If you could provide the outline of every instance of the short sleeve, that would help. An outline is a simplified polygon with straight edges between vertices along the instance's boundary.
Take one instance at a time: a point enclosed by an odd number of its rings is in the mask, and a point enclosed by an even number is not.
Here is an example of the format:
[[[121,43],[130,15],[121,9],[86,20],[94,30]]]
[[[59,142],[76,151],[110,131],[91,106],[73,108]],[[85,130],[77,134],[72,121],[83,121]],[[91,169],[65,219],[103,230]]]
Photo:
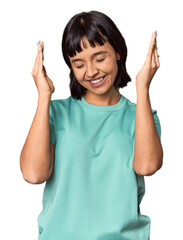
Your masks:
[[[54,124],[54,120],[53,115],[54,117],[52,106],[52,102],[50,103],[49,112],[49,120],[50,134],[50,141],[55,147],[56,143],[55,131]]]
[[[157,132],[160,139],[161,142],[161,127],[159,118],[157,114],[157,110],[152,110],[154,120]]]

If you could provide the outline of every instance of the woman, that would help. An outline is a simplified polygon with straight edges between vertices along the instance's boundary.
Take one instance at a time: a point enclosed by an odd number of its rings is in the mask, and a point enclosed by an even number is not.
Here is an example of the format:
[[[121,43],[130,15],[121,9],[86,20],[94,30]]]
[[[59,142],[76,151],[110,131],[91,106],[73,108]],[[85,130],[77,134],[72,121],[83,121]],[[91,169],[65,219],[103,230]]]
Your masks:
[[[70,87],[71,95],[66,99],[51,100],[51,96],[54,91],[54,86],[43,65],[43,57],[44,45],[42,41],[38,45],[38,52],[32,72],[39,94],[38,107],[29,133],[21,153],[20,160],[21,169],[25,180],[31,183],[42,183],[46,181],[43,198],[43,209],[38,218],[39,240],[115,240],[119,239],[126,240],[148,240],[150,233],[150,217],[141,214],[139,205],[145,193],[144,176],[152,175],[162,166],[163,152],[161,144],[161,129],[157,111],[150,108],[149,89],[152,78],[160,65],[157,50],[156,36],[153,32],[145,63],[136,78],[137,104],[132,102],[119,93],[119,88],[123,88],[131,80],[126,70],[127,48],[123,37],[111,19],[103,13],[95,11],[78,13],[71,18],[66,27],[63,34],[62,44],[63,56],[70,69]]]

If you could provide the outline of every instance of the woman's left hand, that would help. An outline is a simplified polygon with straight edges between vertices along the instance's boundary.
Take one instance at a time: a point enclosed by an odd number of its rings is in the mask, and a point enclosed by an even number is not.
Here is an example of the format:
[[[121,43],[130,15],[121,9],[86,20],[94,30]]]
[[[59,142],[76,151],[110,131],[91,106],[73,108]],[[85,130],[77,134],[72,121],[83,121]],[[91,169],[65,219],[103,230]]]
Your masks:
[[[150,84],[153,77],[157,70],[160,66],[159,58],[157,50],[156,32],[153,32],[150,44],[146,58],[146,60],[142,68],[136,77],[136,88],[144,88],[149,89]]]

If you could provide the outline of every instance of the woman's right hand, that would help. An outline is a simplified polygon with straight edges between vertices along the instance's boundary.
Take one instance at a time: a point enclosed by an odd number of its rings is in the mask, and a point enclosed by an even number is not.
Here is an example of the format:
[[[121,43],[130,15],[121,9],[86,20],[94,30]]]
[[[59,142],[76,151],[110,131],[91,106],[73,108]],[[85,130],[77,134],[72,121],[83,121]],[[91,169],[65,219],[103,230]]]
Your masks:
[[[40,97],[45,96],[47,97],[48,96],[50,97],[55,90],[55,88],[52,81],[51,80],[47,75],[46,70],[43,64],[44,57],[43,53],[44,49],[44,43],[42,42],[40,42],[36,45],[38,45],[38,52],[35,61],[33,69],[31,73],[34,79]]]

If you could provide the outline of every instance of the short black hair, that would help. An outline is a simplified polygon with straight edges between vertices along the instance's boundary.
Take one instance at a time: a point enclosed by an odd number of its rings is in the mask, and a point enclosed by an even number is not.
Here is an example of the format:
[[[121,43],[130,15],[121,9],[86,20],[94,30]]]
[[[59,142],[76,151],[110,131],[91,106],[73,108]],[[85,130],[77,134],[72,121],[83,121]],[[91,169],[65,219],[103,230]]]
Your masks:
[[[62,51],[64,59],[66,63],[70,69],[70,83],[69,85],[72,97],[76,99],[81,99],[82,96],[86,94],[87,89],[80,84],[77,80],[74,74],[69,58],[75,56],[77,51],[78,53],[82,51],[81,44],[81,40],[83,40],[83,37],[87,37],[89,42],[92,47],[95,47],[95,43],[97,43],[101,46],[105,44],[106,41],[108,41],[120,56],[120,60],[117,61],[118,67],[118,72],[116,78],[113,85],[117,88],[122,88],[128,85],[126,84],[131,81],[131,79],[126,70],[127,47],[124,38],[113,21],[109,17],[103,13],[96,11],[91,11],[89,12],[82,12],[75,15],[70,19],[65,28],[63,33],[62,42]]]

